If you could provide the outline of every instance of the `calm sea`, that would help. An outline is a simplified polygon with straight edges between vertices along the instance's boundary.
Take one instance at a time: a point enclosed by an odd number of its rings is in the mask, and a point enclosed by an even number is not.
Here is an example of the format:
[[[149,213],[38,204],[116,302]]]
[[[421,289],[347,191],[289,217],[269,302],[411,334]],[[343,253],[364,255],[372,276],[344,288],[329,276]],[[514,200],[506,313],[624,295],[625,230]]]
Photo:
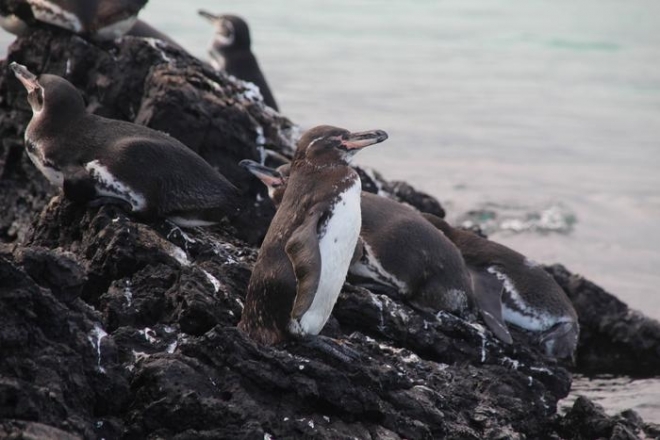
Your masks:
[[[390,140],[358,155],[357,163],[380,170],[388,179],[404,179],[438,198],[448,210],[450,220],[479,222],[491,233],[491,237],[543,263],[561,262],[574,272],[582,274],[649,316],[660,319],[660,143],[660,3],[656,0],[478,0],[410,1],[310,0],[221,2],[213,0],[151,0],[141,17],[174,38],[195,55],[205,59],[212,28],[195,13],[198,8],[244,16],[251,26],[253,47],[283,113],[306,128],[319,124],[332,124],[355,130],[378,128],[388,131]],[[660,386],[655,381],[642,387],[648,399],[629,403],[649,420],[660,421]],[[4,54],[11,37],[0,33],[0,56]],[[588,394],[588,384],[579,390]]]

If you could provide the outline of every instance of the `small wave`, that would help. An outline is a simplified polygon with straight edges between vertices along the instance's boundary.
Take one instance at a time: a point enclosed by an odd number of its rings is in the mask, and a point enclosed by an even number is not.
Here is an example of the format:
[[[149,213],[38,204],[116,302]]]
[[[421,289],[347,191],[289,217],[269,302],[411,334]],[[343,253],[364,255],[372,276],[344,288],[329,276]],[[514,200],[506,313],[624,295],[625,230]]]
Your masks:
[[[482,207],[469,211],[460,217],[458,222],[462,227],[473,228],[477,227],[488,234],[500,231],[507,231],[517,233],[528,232],[569,234],[577,221],[576,214],[562,203],[555,203],[537,208],[521,206],[489,203]]]

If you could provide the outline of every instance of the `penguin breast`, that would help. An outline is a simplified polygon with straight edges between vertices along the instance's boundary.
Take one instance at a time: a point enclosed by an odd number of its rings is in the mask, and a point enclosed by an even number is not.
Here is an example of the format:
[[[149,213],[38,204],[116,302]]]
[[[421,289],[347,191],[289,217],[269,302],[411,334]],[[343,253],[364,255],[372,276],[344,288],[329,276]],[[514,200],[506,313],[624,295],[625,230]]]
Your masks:
[[[361,225],[361,217],[360,202],[361,184],[358,178],[355,183],[339,196],[329,215],[324,227],[319,231],[319,243],[321,262],[319,283],[311,307],[300,317],[300,326],[302,331],[307,334],[318,334],[328,320],[345,280],[358,238]]]

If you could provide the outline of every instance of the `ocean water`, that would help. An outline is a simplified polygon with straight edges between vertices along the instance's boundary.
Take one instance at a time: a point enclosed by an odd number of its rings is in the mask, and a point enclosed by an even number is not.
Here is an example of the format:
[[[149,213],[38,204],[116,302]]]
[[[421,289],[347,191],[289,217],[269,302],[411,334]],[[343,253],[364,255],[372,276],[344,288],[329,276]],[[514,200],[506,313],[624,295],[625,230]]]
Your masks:
[[[584,275],[648,316],[660,319],[660,142],[660,3],[656,0],[470,0],[411,0],[404,2],[365,0],[290,0],[283,2],[248,0],[226,4],[212,0],[152,0],[140,16],[175,39],[194,55],[204,59],[213,29],[195,13],[198,8],[244,16],[251,26],[253,47],[282,112],[304,128],[329,123],[355,131],[376,128],[388,131],[390,140],[359,153],[355,162],[381,171],[388,179],[402,179],[437,197],[447,209],[450,222],[479,222],[494,239],[542,263],[563,263],[569,270]],[[621,408],[613,403],[622,390],[636,390],[628,404],[649,420],[660,422],[660,386],[657,381],[633,382],[589,382],[584,378],[576,388],[579,393],[606,393],[602,402],[610,412]],[[0,57],[12,38],[0,32]]]

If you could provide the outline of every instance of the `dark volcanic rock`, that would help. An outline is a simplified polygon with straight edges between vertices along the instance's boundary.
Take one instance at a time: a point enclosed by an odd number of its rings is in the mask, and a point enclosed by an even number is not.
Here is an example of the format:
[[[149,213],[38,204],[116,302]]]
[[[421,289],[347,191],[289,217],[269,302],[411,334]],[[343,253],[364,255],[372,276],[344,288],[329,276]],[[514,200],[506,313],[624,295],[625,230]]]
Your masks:
[[[576,370],[584,374],[604,374],[627,375],[641,377],[660,376],[660,323],[643,315],[639,312],[629,309],[627,305],[595,284],[578,275],[572,274],[559,264],[547,268],[572,301],[579,315],[580,331]]]
[[[526,344],[503,345],[477,323],[469,323],[443,312],[435,315],[415,310],[400,299],[346,285],[324,333],[353,357],[322,351],[309,344],[293,342],[275,347],[259,347],[236,330],[256,252],[254,245],[268,224],[273,209],[265,200],[262,185],[235,165],[242,158],[258,159],[265,149],[290,158],[296,127],[253,97],[251,86],[216,73],[181,51],[153,41],[133,38],[98,46],[58,30],[44,28],[13,44],[9,57],[33,69],[63,74],[83,91],[90,108],[99,114],[139,122],[171,133],[208,160],[239,186],[254,208],[241,221],[205,229],[181,230],[166,222],[147,225],[138,222],[115,206],[88,209],[57,197],[24,156],[20,138],[30,117],[23,90],[5,68],[0,79],[1,203],[9,208],[0,213],[1,240],[14,243],[0,247],[0,434],[3,438],[106,439],[173,438],[177,439],[256,438],[400,439],[611,438],[658,433],[632,415],[610,418],[582,399],[566,417],[556,416],[556,402],[569,392],[570,376],[564,368]],[[618,345],[626,356],[638,349],[639,363],[654,361],[652,350],[608,329],[616,323],[584,312],[585,335],[605,344],[608,337],[627,341]],[[444,215],[438,202],[402,183],[391,184],[365,173],[365,189],[389,194],[428,212]],[[587,282],[563,284],[580,308],[580,298],[602,293]],[[560,281],[573,279],[558,269],[553,272]]]
[[[559,419],[557,423],[557,431],[564,438],[581,439],[588,440],[596,438],[614,440],[632,440],[640,438],[660,438],[660,427],[644,423],[642,419],[633,411],[625,411],[618,415],[611,417],[607,415],[600,406],[583,397],[579,397],[563,419]]]
[[[391,198],[401,202],[406,203],[425,213],[429,213],[444,218],[445,216],[445,211],[437,200],[431,196],[415,189],[407,183],[402,181],[394,181],[390,182],[384,179],[382,175],[376,171],[356,168],[361,178],[363,190],[372,193],[386,195]]]

